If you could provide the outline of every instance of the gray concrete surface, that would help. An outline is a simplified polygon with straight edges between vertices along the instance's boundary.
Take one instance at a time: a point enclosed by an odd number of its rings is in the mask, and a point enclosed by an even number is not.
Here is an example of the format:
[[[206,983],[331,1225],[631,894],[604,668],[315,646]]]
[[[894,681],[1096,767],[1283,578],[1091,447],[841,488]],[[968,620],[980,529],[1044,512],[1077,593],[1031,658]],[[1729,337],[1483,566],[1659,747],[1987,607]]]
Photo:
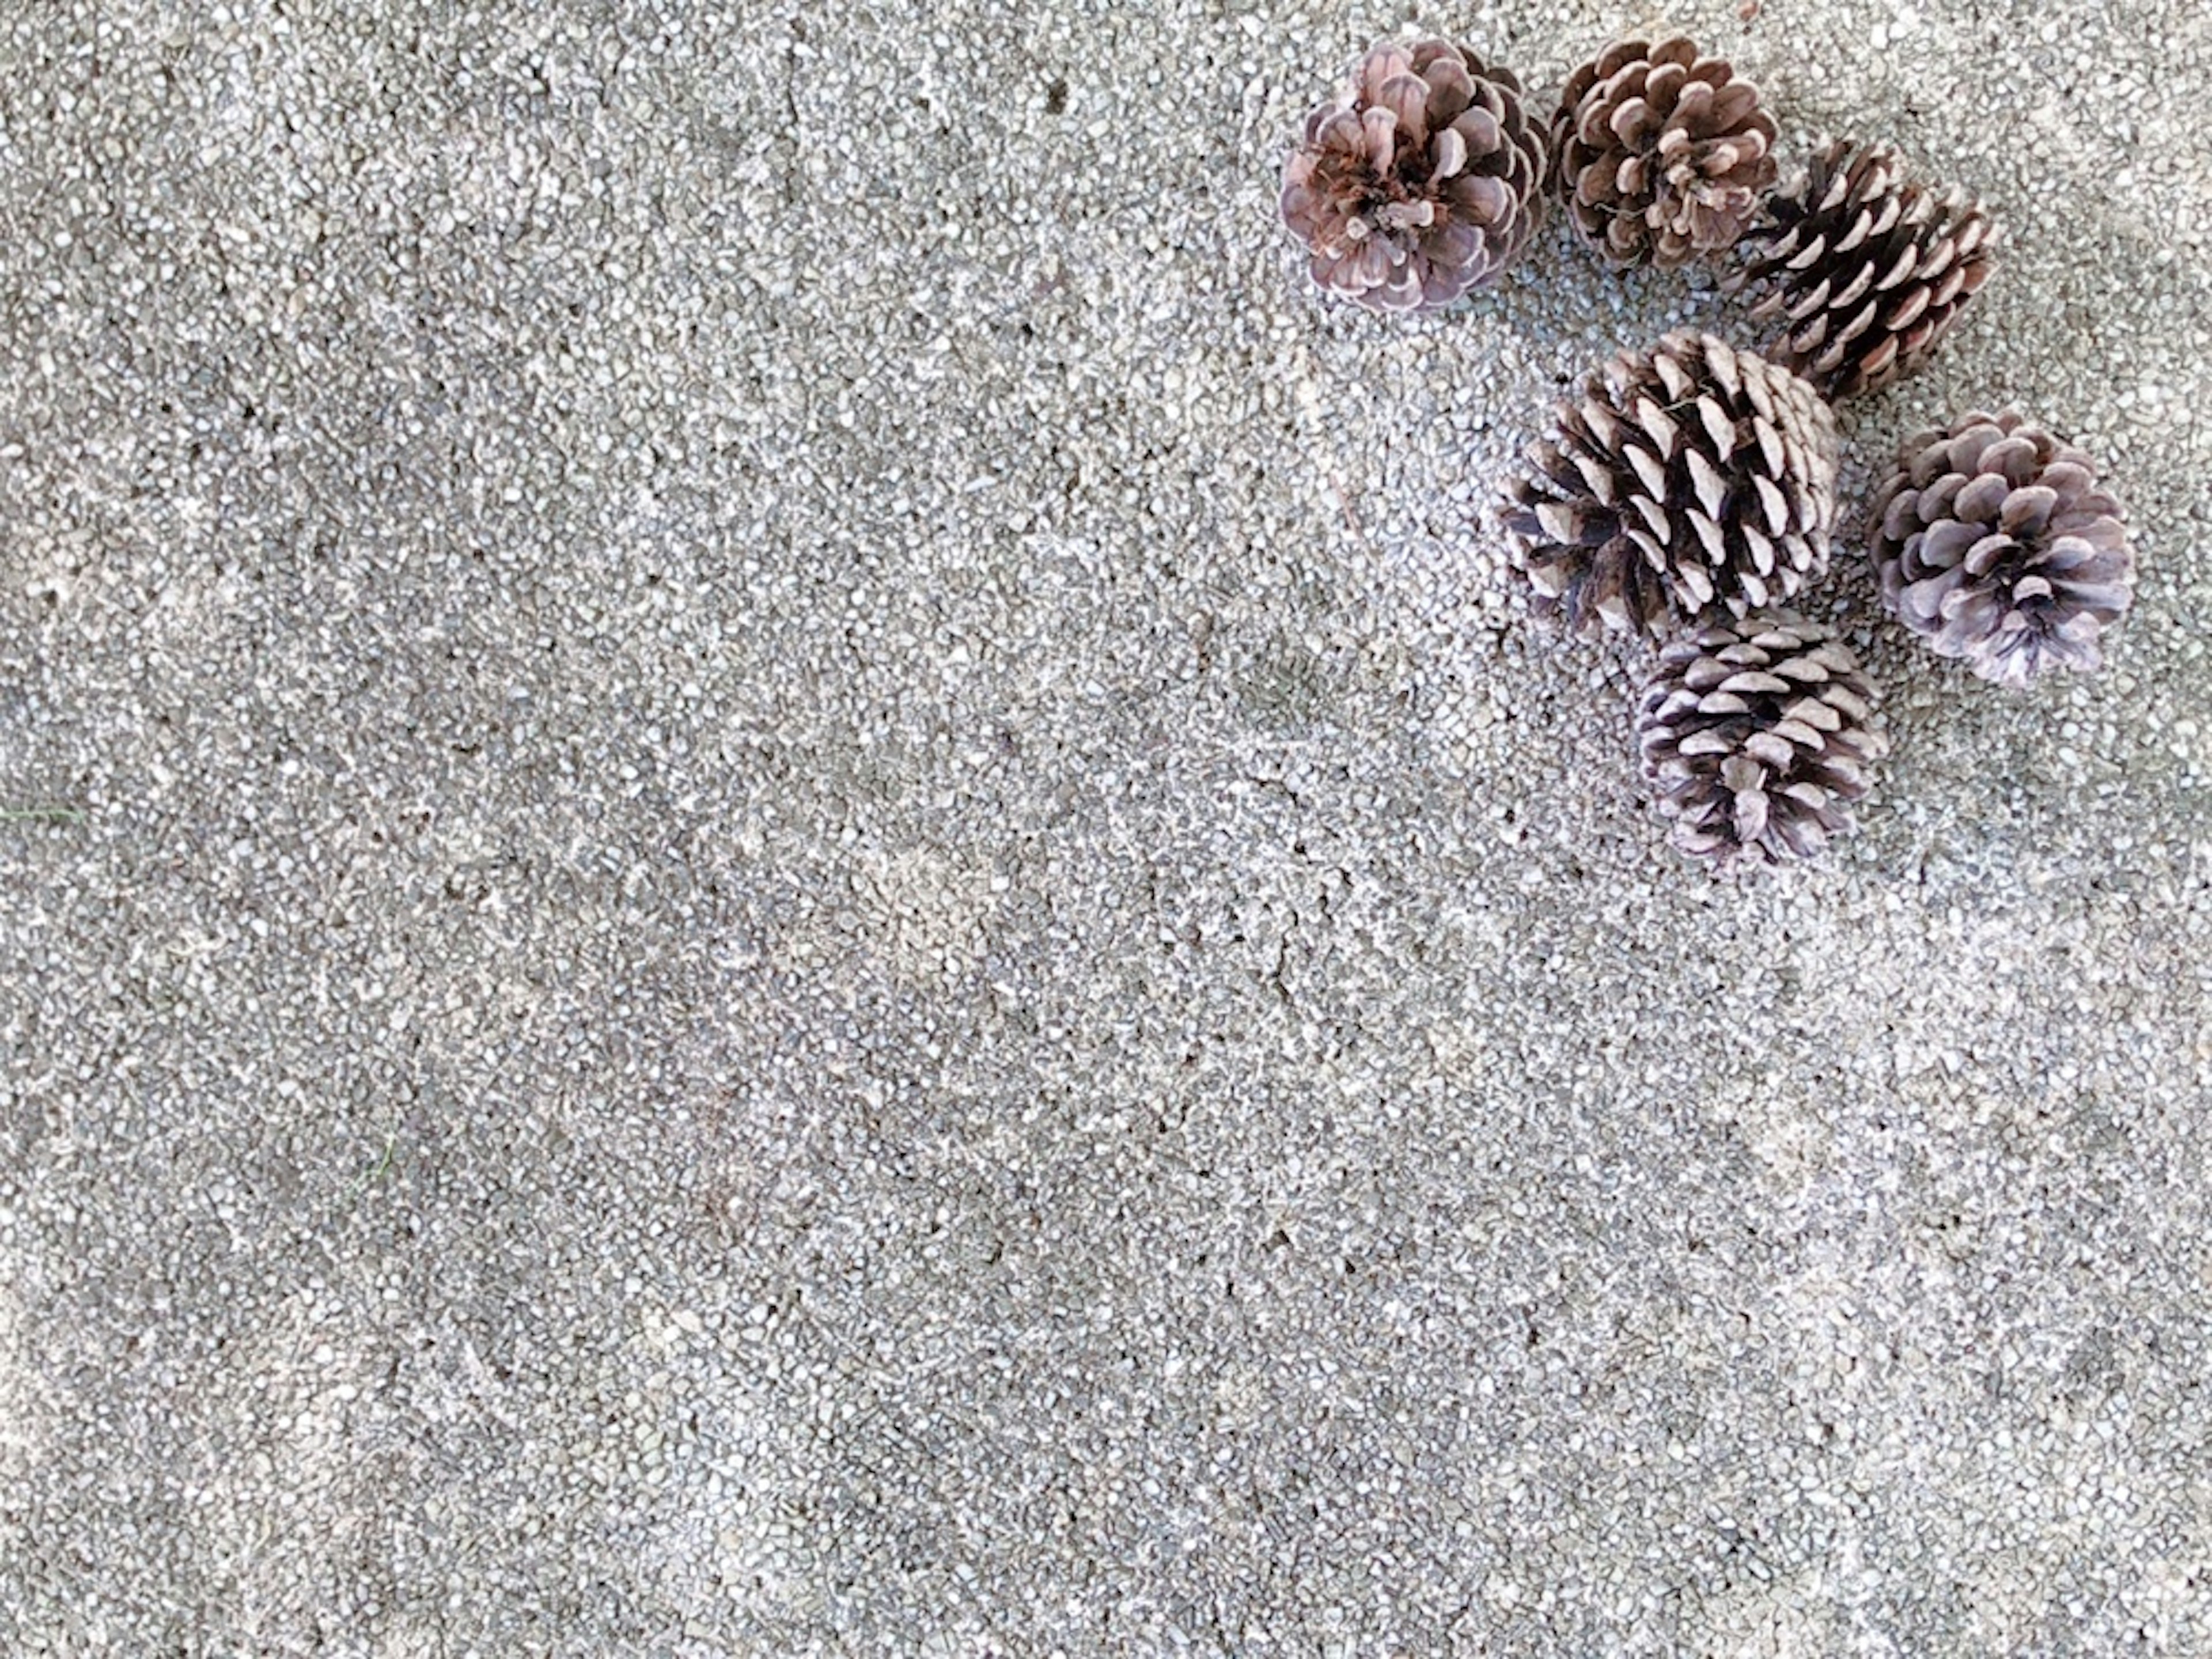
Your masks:
[[[2104,457],[2140,525],[2141,599],[2103,677],[2008,696],[1911,649],[1851,557],[1823,593],[1888,689],[1896,750],[1858,836],[1825,867],[1738,889],[1678,860],[1638,795],[1624,713],[1641,663],[1529,632],[1475,514],[1563,376],[1682,319],[1730,325],[1705,283],[1604,277],[1553,228],[1519,280],[1449,316],[1393,325],[1320,303],[1270,218],[1285,134],[1391,12],[1211,4],[507,5],[53,3],[8,8],[0,48],[0,1652],[54,1654],[2199,1654],[2212,1650],[2208,1021],[2212,23],[2191,0],[1771,0],[1674,12],[1765,84],[1797,149],[1819,128],[1889,136],[2012,222],[2010,260],[1936,368],[1849,418],[1853,491],[1904,431],[1960,407],[2013,399]],[[1571,0],[1515,0],[1434,16],[1547,88],[1635,14]]]

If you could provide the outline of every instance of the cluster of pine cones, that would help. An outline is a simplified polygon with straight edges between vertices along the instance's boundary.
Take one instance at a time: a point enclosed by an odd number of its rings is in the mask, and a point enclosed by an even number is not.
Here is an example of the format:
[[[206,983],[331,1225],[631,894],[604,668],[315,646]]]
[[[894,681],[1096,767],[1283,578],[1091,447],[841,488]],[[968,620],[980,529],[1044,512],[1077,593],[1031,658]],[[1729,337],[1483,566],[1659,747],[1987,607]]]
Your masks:
[[[1774,123],[1755,88],[1685,39],[1621,40],[1572,73],[1547,128],[1532,118],[1519,80],[1468,49],[1434,38],[1376,45],[1335,98],[1312,112],[1285,168],[1279,208],[1322,289],[1382,313],[1431,311],[1495,281],[1524,253],[1548,198],[1560,198],[1580,238],[1615,269],[1726,259],[1723,291],[1747,297],[1760,352],[1686,330],[1620,355],[1587,378],[1505,490],[1500,517],[1534,609],[1588,635],[1621,634],[1662,642],[1634,718],[1644,773],[1682,850],[1722,866],[1766,865],[1814,854],[1844,829],[1886,745],[1875,689],[1843,642],[1784,605],[1826,572],[1836,510],[1837,402],[1881,390],[1923,365],[1990,275],[1998,229],[1977,200],[1917,179],[1887,145],[1829,142],[1782,186]],[[2097,668],[2100,635],[2130,605],[2135,573],[2122,510],[2087,455],[2017,415],[1972,413],[1907,440],[1869,508],[1870,548],[1885,606],[1928,646],[2002,686],[2023,687],[2046,670]]]

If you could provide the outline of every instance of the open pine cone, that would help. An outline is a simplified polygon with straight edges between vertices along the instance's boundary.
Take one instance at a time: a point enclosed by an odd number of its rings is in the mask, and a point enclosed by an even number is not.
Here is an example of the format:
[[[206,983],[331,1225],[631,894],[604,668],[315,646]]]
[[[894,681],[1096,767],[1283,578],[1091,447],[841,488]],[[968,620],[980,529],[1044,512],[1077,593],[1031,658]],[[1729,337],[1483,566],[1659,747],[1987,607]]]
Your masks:
[[[1547,161],[1545,141],[1524,114],[1518,80],[1468,50],[1436,39],[1406,44],[1381,42],[1364,55],[1352,86],[1308,117],[1302,142],[1285,164],[1279,205],[1283,219],[1312,252],[1311,275],[1326,289],[1378,311],[1405,312],[1442,307],[1497,277],[1522,251],[1538,221]]]
[[[1640,701],[1635,720],[1644,775],[1681,851],[1721,866],[1770,864],[1814,854],[1852,823],[1850,808],[1868,791],[1869,769],[1887,750],[1873,688],[1847,647],[1818,623],[1778,610],[1705,628],[1668,643]]]
[[[1570,76],[1553,126],[1553,166],[1574,222],[1584,238],[1614,265],[1674,267],[1729,247],[1753,222],[1761,198],[1774,182],[1776,127],[1751,82],[1737,79],[1726,61],[1701,57],[1691,40],[1677,37],[1654,46],[1638,39],[1618,42]]]
[[[1757,295],[1750,313],[1755,321],[1781,318],[1787,330],[1768,353],[1838,399],[1877,391],[1921,367],[1990,274],[1998,228],[1978,203],[1956,188],[1944,192],[1911,179],[1893,149],[1835,141],[1814,157],[1802,185],[1770,198],[1760,223],[1747,235],[1747,262],[1725,284]]]
[[[1577,401],[1561,406],[1548,437],[1529,447],[1527,471],[1510,484],[1501,514],[1514,564],[1527,574],[1538,615],[1560,611],[1578,632],[1610,629],[1663,635],[1682,620],[1744,613],[1791,596],[1826,570],[1833,517],[1837,435],[1830,409],[1802,379],[1711,336],[1682,330],[1665,336],[1649,353],[1623,352],[1587,380]]]
[[[2100,665],[2100,636],[2131,604],[2134,569],[2122,507],[2100,483],[2090,457],[2009,411],[1996,416],[1971,412],[1946,430],[1923,431],[1901,446],[1899,470],[1875,495],[1871,550],[1887,607],[1941,655],[1963,659],[1984,678],[2019,689],[2048,669],[2094,670]]]

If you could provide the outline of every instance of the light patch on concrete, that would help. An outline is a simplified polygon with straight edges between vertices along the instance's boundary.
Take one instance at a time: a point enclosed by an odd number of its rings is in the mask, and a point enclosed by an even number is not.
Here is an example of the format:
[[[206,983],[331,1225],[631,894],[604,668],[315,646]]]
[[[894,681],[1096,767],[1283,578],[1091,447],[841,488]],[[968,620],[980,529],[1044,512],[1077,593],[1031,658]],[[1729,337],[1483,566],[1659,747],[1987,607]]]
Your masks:
[[[14,1489],[27,1480],[49,1443],[51,1413],[46,1390],[33,1369],[36,1349],[26,1328],[21,1301],[6,1285],[0,1285],[0,1484]]]

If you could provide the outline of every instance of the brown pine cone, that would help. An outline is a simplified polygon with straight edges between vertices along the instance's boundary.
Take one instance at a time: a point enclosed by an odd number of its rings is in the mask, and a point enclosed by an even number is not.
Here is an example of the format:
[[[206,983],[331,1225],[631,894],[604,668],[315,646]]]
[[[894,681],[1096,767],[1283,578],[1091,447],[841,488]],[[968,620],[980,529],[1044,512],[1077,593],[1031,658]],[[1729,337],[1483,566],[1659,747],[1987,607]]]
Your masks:
[[[1540,216],[1547,159],[1545,140],[1524,114],[1519,82],[1507,70],[1488,65],[1473,52],[1437,39],[1377,44],[1360,62],[1352,84],[1309,116],[1301,144],[1286,161],[1279,204],[1282,218],[1312,252],[1311,273],[1322,288],[1378,311],[1405,312],[1439,307],[1495,279],[1524,249]]]
[[[1851,828],[1850,808],[1868,790],[1869,769],[1888,747],[1875,711],[1879,698],[1848,648],[1821,625],[1780,610],[1705,628],[1667,644],[1635,715],[1644,774],[1681,851],[1721,866],[1771,864],[1818,854],[1832,837]]]
[[[1560,407],[1549,435],[1528,449],[1527,471],[1510,484],[1501,514],[1513,563],[1528,575],[1538,615],[1562,611],[1576,630],[1668,633],[1683,620],[1744,613],[1791,596],[1826,569],[1834,507],[1837,435],[1829,408],[1806,382],[1712,336],[1680,330],[1645,353],[1623,352],[1586,380],[1578,400]]]
[[[1999,416],[1968,413],[1948,429],[1916,434],[1900,449],[1899,468],[1875,496],[1871,550],[1887,607],[1942,656],[1961,659],[1984,678],[2017,690],[2046,670],[2093,671],[2100,665],[2100,635],[2131,605],[2134,564],[2121,505],[2100,483],[2091,457],[2008,411]]]
[[[1653,46],[1638,39],[1618,42],[1570,76],[1553,127],[1553,168],[1583,237],[1614,265],[1674,267],[1731,246],[1753,221],[1762,196],[1774,183],[1776,127],[1751,82],[1737,79],[1728,62],[1701,57],[1693,43],[1679,36]]]
[[[1942,191],[1910,179],[1897,152],[1885,146],[1835,141],[1813,159],[1802,185],[1770,198],[1760,224],[1747,236],[1747,261],[1724,285],[1758,295],[1749,314],[1757,321],[1781,318],[1788,331],[1768,354],[1813,381],[1829,397],[1841,399],[1877,391],[1921,367],[1990,274],[1999,228],[1977,200],[1957,189]]]

